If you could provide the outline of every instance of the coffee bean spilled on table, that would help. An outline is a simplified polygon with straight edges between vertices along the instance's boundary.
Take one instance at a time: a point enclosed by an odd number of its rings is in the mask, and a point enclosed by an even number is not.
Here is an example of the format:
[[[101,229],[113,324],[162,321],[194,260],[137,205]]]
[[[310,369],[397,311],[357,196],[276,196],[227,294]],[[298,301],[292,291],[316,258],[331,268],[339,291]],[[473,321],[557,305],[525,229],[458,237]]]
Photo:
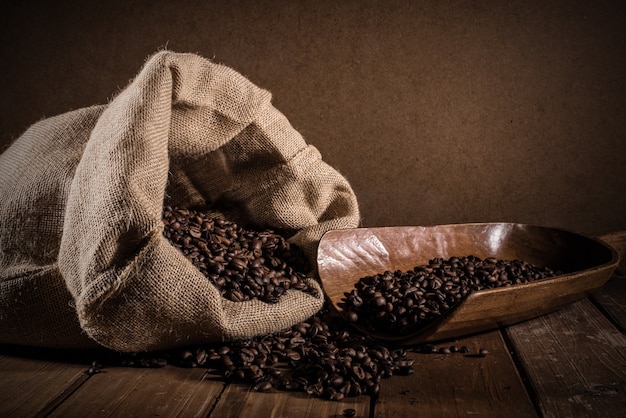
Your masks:
[[[362,278],[352,292],[346,293],[343,303],[345,321],[326,306],[314,316],[283,331],[254,338],[214,344],[207,344],[153,353],[114,353],[107,359],[111,364],[132,367],[162,367],[168,364],[183,367],[202,367],[214,370],[227,381],[247,383],[260,392],[279,390],[304,392],[311,396],[338,401],[348,397],[363,395],[378,396],[383,379],[396,375],[404,376],[414,374],[414,360],[408,355],[408,351],[435,354],[470,353],[467,347],[437,347],[432,344],[409,347],[400,347],[378,341],[354,329],[349,323],[357,321],[376,331],[407,332],[418,329],[447,311],[473,291],[528,282],[557,274],[548,268],[541,268],[517,260],[509,261],[468,257],[437,258],[408,272],[386,272]],[[164,236],[188,258],[220,291],[223,297],[236,302],[258,299],[267,303],[276,303],[289,288],[316,294],[304,281],[309,270],[304,255],[281,234],[270,230],[258,231],[244,228],[231,221],[215,218],[199,210],[165,207],[163,212]]]

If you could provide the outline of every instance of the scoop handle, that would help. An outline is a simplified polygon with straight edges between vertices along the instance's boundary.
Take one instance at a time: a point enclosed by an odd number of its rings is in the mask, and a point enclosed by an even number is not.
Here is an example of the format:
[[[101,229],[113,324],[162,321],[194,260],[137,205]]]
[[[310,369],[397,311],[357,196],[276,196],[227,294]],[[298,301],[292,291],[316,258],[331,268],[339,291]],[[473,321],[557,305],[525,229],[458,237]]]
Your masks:
[[[618,253],[619,257],[619,265],[615,272],[621,276],[626,276],[626,230],[620,230],[597,235],[596,237],[600,239],[610,246]]]

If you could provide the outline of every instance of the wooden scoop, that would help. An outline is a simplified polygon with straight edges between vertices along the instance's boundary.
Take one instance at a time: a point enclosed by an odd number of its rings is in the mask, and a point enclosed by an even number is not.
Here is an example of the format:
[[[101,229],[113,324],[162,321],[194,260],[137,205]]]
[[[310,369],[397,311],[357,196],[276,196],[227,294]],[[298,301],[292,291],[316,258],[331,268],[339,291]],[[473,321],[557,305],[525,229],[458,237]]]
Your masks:
[[[326,297],[334,310],[343,315],[340,305],[345,292],[350,292],[360,278],[386,271],[409,270],[433,258],[472,255],[482,258],[518,259],[540,266],[546,266],[566,273],[552,278],[512,286],[473,292],[445,314],[416,333],[405,335],[393,335],[372,333],[355,323],[355,327],[376,338],[408,345],[455,338],[512,324],[544,314],[585,297],[590,291],[604,285],[618,265],[620,257],[613,247],[599,238],[592,238],[559,229],[511,223],[474,223],[431,226],[418,226],[363,228],[329,231],[320,239],[317,262],[319,274]],[[602,236],[605,240],[624,246],[626,233]]]

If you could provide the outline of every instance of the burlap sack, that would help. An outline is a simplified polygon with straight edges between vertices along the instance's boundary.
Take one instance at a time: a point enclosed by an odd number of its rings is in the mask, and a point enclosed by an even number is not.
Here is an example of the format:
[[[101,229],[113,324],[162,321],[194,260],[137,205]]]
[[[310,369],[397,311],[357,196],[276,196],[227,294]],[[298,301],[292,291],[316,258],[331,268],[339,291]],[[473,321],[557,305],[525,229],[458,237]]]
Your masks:
[[[153,350],[198,343],[253,336],[283,329],[309,317],[321,308],[324,299],[292,290],[275,305],[258,301],[232,302],[220,297],[216,288],[162,236],[162,205],[194,206],[225,203],[260,228],[280,228],[298,232],[289,240],[302,247],[312,262],[318,240],[326,230],[358,226],[359,217],[356,199],[347,181],[321,159],[319,152],[305,141],[270,103],[271,93],[259,88],[233,70],[195,55],[163,51],[151,57],[133,82],[107,105],[84,108],[33,124],[0,158],[0,342],[55,347],[84,347],[97,344],[121,351]]]

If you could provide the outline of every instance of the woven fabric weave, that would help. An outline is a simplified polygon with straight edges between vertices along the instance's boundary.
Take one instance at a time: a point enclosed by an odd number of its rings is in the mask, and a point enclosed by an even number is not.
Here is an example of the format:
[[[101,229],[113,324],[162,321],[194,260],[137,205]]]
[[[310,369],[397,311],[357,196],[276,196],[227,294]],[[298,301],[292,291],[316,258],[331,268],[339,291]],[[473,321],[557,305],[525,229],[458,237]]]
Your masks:
[[[271,103],[271,95],[230,68],[192,54],[163,51],[151,56],[135,79],[108,104],[81,109],[35,123],[0,156],[0,264],[0,342],[55,347],[87,347],[95,344],[122,351],[155,350],[190,344],[249,337],[284,329],[316,313],[324,302],[319,284],[311,277],[310,284],[318,288],[320,298],[292,289],[274,305],[258,301],[232,302],[221,297],[218,290],[163,236],[162,209],[164,204],[187,207],[219,205],[235,208],[238,216],[258,227],[294,231],[290,241],[301,247],[314,263],[317,244],[324,231],[358,226],[359,214],[355,195],[344,177],[323,161],[317,149],[307,143]]]

